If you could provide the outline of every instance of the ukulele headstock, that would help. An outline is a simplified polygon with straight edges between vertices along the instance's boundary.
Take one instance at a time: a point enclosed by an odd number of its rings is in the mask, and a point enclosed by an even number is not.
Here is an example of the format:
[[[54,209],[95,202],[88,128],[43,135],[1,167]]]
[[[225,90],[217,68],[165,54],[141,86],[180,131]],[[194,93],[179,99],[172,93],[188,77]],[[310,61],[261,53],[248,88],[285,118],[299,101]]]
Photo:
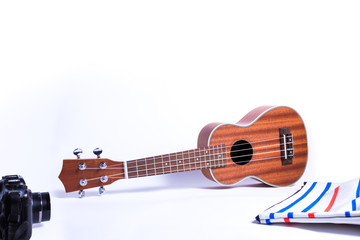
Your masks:
[[[80,156],[82,150],[78,148],[73,151],[73,154],[77,156],[77,159],[63,159],[63,166],[59,176],[59,178],[63,184],[66,192],[80,191],[79,192],[80,197],[83,197],[85,193],[84,190],[90,188],[99,187],[99,193],[101,194],[105,191],[104,186],[112,183],[117,180],[125,178],[123,162],[113,161],[109,159],[100,157],[102,150],[99,148],[94,149],[94,154],[98,157],[93,159],[81,159]]]

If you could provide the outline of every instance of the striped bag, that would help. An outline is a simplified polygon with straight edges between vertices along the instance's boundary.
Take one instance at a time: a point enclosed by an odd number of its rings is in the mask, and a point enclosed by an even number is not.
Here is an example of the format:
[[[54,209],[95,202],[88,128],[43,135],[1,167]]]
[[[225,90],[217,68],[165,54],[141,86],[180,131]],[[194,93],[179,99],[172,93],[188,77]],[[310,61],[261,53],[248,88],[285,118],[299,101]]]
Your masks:
[[[299,223],[327,223],[350,224],[356,224],[360,225],[360,179],[359,178],[340,184],[333,183],[311,182],[305,183],[303,187],[291,196],[279,203],[271,207],[256,217],[256,220],[263,224],[296,222]]]

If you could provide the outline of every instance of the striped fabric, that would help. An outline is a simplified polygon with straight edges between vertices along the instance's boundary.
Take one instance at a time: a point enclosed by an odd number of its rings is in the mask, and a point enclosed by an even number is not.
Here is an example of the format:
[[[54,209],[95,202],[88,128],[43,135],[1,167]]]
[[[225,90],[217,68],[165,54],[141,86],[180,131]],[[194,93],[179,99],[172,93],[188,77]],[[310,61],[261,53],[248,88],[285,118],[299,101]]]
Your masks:
[[[265,224],[290,222],[307,223],[327,223],[350,224],[355,224],[360,225],[360,179],[359,178],[340,184],[328,182],[329,183],[317,182],[307,182],[303,187],[290,197],[271,207],[256,217],[256,218],[260,223]]]

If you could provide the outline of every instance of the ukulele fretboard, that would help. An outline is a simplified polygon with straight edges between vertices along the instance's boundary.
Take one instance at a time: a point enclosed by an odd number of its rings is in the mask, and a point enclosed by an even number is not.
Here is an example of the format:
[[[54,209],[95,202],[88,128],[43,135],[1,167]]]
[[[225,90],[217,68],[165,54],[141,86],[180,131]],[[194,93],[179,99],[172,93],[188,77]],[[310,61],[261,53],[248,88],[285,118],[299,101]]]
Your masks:
[[[127,172],[128,178],[133,178],[166,174],[180,172],[198,170],[207,168],[211,168],[226,167],[226,148],[224,144],[222,145],[217,145],[174,153],[139,159],[135,160],[127,161]]]

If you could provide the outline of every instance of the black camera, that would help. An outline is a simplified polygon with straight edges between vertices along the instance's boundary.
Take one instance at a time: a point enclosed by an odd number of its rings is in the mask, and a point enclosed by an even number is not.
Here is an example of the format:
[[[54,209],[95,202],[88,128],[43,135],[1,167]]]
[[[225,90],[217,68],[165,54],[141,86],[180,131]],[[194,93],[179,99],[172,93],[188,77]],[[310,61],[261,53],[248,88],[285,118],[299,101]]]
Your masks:
[[[26,240],[30,239],[32,232],[32,224],[50,220],[50,196],[48,192],[39,193],[41,192],[32,193],[30,189],[28,189],[23,178],[18,175],[10,175],[6,176],[3,176],[0,182],[0,240]]]

